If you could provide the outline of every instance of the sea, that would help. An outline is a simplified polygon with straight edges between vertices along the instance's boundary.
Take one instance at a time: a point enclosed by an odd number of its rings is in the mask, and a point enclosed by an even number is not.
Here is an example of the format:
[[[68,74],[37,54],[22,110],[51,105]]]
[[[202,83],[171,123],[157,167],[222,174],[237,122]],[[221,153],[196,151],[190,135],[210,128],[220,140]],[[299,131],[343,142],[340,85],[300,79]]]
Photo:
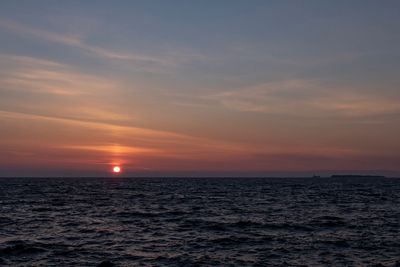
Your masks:
[[[119,266],[375,266],[400,266],[400,179],[393,178],[123,178],[0,178],[0,266],[96,266],[100,267]]]

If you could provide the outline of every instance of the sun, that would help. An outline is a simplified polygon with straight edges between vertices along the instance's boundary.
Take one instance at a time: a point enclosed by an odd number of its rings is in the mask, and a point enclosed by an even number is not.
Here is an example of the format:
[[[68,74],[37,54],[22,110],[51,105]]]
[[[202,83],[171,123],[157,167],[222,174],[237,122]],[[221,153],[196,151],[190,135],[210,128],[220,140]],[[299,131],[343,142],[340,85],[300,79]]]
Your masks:
[[[113,169],[113,173],[120,173],[121,172],[121,168],[118,166],[114,166]]]

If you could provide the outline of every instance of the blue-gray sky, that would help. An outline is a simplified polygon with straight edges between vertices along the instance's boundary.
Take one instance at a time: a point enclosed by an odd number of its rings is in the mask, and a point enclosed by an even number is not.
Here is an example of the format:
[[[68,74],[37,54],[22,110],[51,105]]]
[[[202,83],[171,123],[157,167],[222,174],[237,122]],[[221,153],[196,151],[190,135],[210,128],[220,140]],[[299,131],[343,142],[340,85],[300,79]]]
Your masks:
[[[400,3],[396,1],[46,1],[4,1],[0,2],[0,161],[0,175],[106,175],[113,165],[122,165],[125,174],[146,173],[258,173],[323,173],[347,171],[399,173],[400,145],[398,138],[400,131]]]

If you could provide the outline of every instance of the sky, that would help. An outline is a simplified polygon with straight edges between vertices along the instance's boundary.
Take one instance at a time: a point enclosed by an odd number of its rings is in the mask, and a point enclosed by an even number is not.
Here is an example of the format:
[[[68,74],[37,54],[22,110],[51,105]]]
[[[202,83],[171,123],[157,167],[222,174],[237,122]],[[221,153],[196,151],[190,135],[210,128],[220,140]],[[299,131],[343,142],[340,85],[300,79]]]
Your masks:
[[[125,176],[217,175],[256,176],[298,175],[352,173],[400,175],[400,1],[324,1],[244,1],[229,0],[179,1],[175,0],[133,1],[112,0],[106,1],[25,1],[1,0],[0,5],[0,176],[109,176],[113,166],[120,165]]]

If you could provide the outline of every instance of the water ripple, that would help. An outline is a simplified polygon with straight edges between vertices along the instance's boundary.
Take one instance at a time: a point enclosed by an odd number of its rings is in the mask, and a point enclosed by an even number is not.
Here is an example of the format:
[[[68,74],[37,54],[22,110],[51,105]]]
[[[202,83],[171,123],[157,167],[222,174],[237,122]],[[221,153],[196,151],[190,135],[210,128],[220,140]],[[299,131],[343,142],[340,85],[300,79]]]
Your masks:
[[[2,178],[0,182],[0,266],[238,266],[375,266],[400,267],[400,179],[227,179],[149,179],[58,179],[14,179]]]

